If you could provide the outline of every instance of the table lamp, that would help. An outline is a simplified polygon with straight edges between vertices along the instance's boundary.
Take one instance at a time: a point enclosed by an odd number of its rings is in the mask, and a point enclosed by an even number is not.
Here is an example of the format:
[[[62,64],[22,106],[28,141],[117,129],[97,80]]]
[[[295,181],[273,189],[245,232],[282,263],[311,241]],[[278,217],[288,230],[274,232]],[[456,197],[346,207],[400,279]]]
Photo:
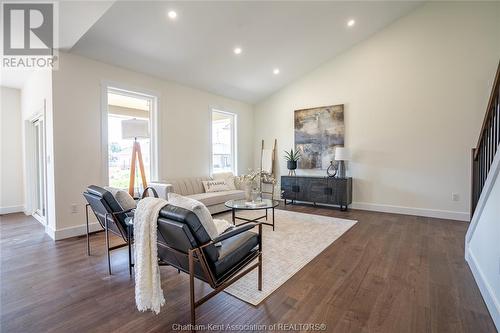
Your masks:
[[[138,119],[134,118],[121,121],[122,139],[134,139],[132,153],[130,174],[129,189],[129,195],[134,196],[135,177],[136,169],[136,163],[138,159],[139,164],[139,168],[141,175],[143,188],[147,187],[146,179],[140,144],[137,140],[139,138],[149,138],[149,121],[145,119]]]
[[[344,178],[346,177],[345,170],[345,166],[344,161],[346,161],[350,159],[350,153],[348,149],[344,147],[335,147],[335,161],[339,161],[339,165],[337,177],[340,178]]]

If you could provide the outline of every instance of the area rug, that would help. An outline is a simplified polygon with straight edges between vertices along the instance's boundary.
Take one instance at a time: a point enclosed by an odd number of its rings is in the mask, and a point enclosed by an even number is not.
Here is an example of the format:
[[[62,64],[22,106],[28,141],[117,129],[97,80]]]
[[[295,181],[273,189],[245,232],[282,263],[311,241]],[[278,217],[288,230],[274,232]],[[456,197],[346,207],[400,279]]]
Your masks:
[[[272,293],[343,234],[353,226],[357,221],[288,211],[275,209],[275,231],[269,226],[263,225],[263,291],[257,291],[257,269],[255,269],[227,288],[226,292],[252,305],[257,305]],[[242,216],[247,218],[262,215],[262,212],[241,211],[237,212],[237,216]],[[224,214],[219,216],[231,222],[231,214]]]

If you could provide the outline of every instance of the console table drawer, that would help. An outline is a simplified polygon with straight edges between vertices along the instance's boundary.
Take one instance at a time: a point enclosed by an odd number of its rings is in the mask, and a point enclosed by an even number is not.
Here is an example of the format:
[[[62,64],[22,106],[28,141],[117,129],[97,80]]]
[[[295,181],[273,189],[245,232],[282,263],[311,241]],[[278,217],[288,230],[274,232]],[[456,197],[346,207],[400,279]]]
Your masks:
[[[313,179],[309,180],[305,180],[304,183],[308,185],[304,187],[304,201],[309,201],[321,203],[326,203],[328,200],[328,188],[326,183],[321,179]]]

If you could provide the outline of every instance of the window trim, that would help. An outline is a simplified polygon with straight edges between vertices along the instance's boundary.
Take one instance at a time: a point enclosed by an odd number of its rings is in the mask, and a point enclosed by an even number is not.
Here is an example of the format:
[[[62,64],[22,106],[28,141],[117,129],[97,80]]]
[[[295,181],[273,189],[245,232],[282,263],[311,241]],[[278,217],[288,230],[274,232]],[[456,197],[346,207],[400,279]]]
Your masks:
[[[232,133],[232,161],[233,168],[232,172],[236,177],[238,174],[238,134],[238,116],[236,113],[228,111],[220,107],[213,106],[209,108],[209,163],[209,175],[213,177],[213,137],[212,128],[213,116],[214,112],[217,113],[227,115],[232,117],[233,130]]]
[[[101,137],[101,156],[102,160],[101,165],[101,183],[108,187],[109,183],[108,145],[108,93],[110,89],[120,93],[131,96],[141,96],[151,98],[153,102],[151,113],[150,130],[151,135],[150,142],[150,182],[159,179],[159,144],[160,140],[159,136],[159,98],[160,94],[157,92],[116,82],[111,81],[101,80],[101,127],[100,131]]]

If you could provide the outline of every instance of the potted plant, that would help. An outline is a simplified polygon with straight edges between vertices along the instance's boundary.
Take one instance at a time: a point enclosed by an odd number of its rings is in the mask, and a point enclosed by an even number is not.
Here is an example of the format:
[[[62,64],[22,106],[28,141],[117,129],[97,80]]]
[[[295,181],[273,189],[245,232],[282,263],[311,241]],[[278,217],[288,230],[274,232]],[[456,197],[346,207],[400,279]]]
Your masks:
[[[297,163],[301,156],[299,151],[291,149],[289,152],[285,150],[285,156],[284,156],[287,162],[287,167],[289,171],[289,175],[295,174],[295,169],[297,169]]]

